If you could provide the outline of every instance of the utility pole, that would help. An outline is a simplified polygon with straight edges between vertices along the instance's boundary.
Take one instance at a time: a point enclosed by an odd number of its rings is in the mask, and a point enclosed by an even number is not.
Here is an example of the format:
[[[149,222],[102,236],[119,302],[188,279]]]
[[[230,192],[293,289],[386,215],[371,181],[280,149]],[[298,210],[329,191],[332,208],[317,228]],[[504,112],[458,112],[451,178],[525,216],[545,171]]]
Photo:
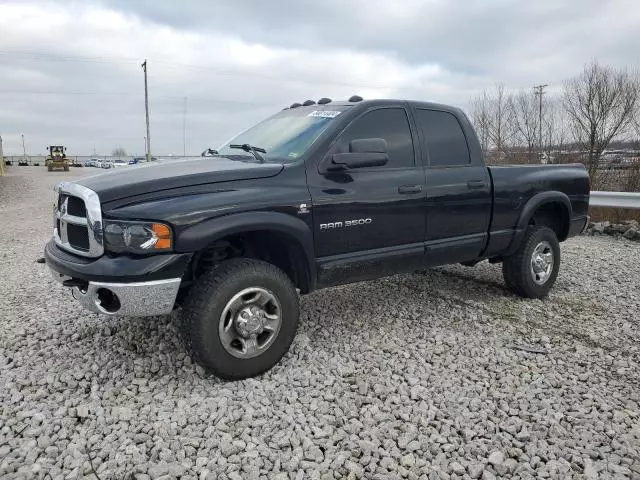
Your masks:
[[[2,138],[0,135],[0,176],[4,175],[4,167],[5,163],[3,155]]]
[[[23,161],[27,162],[26,161],[27,159],[26,154],[26,150],[25,143],[24,134],[21,134],[23,150]]]
[[[150,134],[149,117],[148,94],[147,71],[147,59],[142,63],[142,66],[144,73],[145,102],[146,122],[146,161],[150,162],[151,153],[150,148]]]
[[[147,144],[146,139],[147,137],[146,136],[142,138],[144,138],[144,146],[145,158],[147,158]]]
[[[542,137],[542,100],[543,96],[546,92],[544,90],[549,84],[540,84],[542,85],[537,85],[533,87],[535,96],[536,94],[539,98],[539,126],[538,124],[539,132],[539,146],[541,154],[543,150]]]
[[[186,124],[187,104],[187,97],[184,97],[183,110],[183,156],[186,156]]]

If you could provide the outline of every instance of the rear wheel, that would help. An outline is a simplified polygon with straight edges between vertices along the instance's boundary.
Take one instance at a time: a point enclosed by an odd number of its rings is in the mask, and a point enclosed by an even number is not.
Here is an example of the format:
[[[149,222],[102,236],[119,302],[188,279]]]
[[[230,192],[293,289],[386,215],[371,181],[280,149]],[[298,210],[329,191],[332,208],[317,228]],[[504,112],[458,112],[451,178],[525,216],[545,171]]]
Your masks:
[[[210,372],[222,378],[232,380],[252,377],[264,372],[276,364],[289,349],[297,328],[299,312],[299,302],[295,288],[288,276],[274,265],[254,259],[231,259],[202,275],[186,297],[181,313],[181,327],[186,346],[192,358]]]
[[[560,264],[560,248],[555,232],[547,227],[530,225],[525,232],[525,236],[516,252],[503,260],[503,276],[508,287],[518,295],[529,298],[541,298],[546,296],[556,281]]]

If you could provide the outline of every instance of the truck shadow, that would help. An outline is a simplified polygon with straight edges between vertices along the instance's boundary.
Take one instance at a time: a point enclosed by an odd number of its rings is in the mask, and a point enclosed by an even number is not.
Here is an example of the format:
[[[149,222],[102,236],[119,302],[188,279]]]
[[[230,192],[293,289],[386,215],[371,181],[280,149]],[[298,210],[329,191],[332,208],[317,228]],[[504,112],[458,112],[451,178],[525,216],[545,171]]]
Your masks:
[[[436,331],[467,331],[475,329],[473,323],[498,323],[504,326],[513,325],[522,320],[519,311],[527,302],[512,295],[502,282],[499,265],[480,265],[472,269],[460,266],[449,266],[318,291],[302,298],[299,330],[290,354],[275,368],[275,372],[289,372],[297,366],[301,356],[330,355],[337,336],[344,342],[369,342],[373,345],[392,335],[396,344],[409,344],[415,340],[415,329],[427,336]],[[133,380],[142,377],[167,378],[181,386],[203,381],[223,383],[193,364],[181,341],[178,314],[148,318],[113,318],[76,311],[76,304],[70,302],[63,323],[73,332],[69,344],[63,344],[54,352],[43,352],[44,357],[33,361],[46,361],[53,373],[73,371],[79,354],[95,363],[91,384],[109,385],[115,375]],[[510,315],[501,315],[503,303],[511,306]],[[368,336],[360,335],[367,330]]]

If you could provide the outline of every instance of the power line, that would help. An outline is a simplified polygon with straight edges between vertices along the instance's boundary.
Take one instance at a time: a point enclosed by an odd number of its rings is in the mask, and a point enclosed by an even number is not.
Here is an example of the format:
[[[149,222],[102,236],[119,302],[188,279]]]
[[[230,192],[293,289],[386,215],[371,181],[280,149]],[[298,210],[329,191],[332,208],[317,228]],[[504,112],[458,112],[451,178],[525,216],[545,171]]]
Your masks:
[[[321,81],[266,75],[261,73],[243,70],[231,69],[223,69],[199,65],[187,64],[158,60],[154,60],[154,65],[159,65],[168,68],[197,71],[203,73],[220,76],[243,77],[258,78],[266,80],[291,83],[361,88],[386,89],[391,88],[397,90],[412,90],[412,87],[401,87],[390,85],[371,85],[347,82]],[[135,64],[139,62],[135,59],[126,57],[100,57],[72,56],[49,53],[44,53],[24,51],[4,52],[0,51],[0,56],[15,56],[32,57],[37,60],[66,61],[70,61],[113,64]]]
[[[26,57],[26,59],[48,60],[55,61],[73,61],[95,63],[122,64],[135,64],[139,63],[136,59],[124,57],[90,57],[86,56],[64,55],[49,53],[26,51],[0,51],[0,56],[5,56]]]
[[[40,91],[18,90],[0,90],[0,95],[4,94],[9,95],[23,95],[21,94],[30,95],[85,95],[108,96],[138,96],[134,93],[116,92],[108,92],[86,91]],[[163,98],[182,98],[177,96],[166,96]]]
[[[211,67],[207,67],[159,61],[157,63],[164,66],[165,68],[184,69],[200,72],[200,73],[218,76],[243,77],[257,78],[265,80],[289,83],[346,87],[359,88],[386,89],[390,88],[398,90],[406,90],[408,87],[398,87],[390,85],[370,85],[345,82],[319,81],[266,75],[254,72],[237,70],[224,70]]]
[[[87,91],[40,91],[18,90],[0,90],[0,95],[50,95],[61,96],[65,95],[76,96],[113,96],[138,97],[138,94],[127,92],[109,92]],[[256,102],[236,100],[219,99],[208,97],[190,97],[193,100],[197,100],[200,102],[207,102],[223,104],[242,104],[252,106],[268,106],[279,105],[279,102]],[[185,96],[171,95],[154,95],[154,100],[161,99],[174,101],[183,100]]]

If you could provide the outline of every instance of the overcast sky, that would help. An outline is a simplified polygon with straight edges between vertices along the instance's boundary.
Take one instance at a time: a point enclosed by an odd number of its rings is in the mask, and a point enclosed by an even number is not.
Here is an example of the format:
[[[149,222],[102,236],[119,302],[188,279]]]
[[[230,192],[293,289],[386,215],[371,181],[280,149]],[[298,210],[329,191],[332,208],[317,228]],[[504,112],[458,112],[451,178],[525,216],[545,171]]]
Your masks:
[[[580,72],[584,64],[594,59],[609,65],[635,67],[640,65],[640,11],[637,0],[263,0],[201,0],[187,1],[136,0],[35,2],[0,0],[0,129],[6,155],[22,153],[20,134],[25,133],[27,153],[42,154],[48,144],[65,144],[69,154],[107,154],[120,145],[132,154],[143,154],[145,129],[142,61],[148,58],[152,149],[153,154],[183,154],[184,97],[186,101],[186,154],[197,154],[208,146],[217,146],[239,131],[296,101],[324,97],[344,99],[355,93],[365,97],[400,97],[451,103],[465,108],[473,95],[500,82],[514,90],[548,82],[551,93],[560,91],[563,80]]]

